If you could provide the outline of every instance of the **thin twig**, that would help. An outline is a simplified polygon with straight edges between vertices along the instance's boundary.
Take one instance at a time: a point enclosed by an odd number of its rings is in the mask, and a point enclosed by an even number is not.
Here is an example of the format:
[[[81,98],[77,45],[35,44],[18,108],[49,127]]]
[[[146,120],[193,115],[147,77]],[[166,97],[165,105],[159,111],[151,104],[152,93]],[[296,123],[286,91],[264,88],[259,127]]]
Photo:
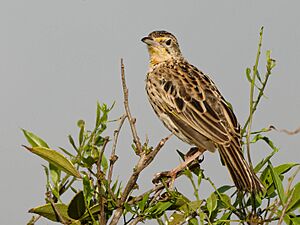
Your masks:
[[[294,172],[292,176],[288,179],[288,183],[286,191],[286,195],[287,195],[291,188],[293,182],[295,178],[300,171],[300,166],[298,166],[297,170]]]
[[[62,216],[56,206],[52,198],[51,197],[51,193],[49,192],[47,192],[46,195],[47,200],[49,201],[53,209],[53,212],[54,210],[56,217],[57,215],[58,222],[59,222],[66,225],[70,224],[70,221],[66,221]]]
[[[129,205],[134,204],[137,202],[138,202],[143,199],[144,195],[148,194],[149,192],[149,194],[156,193],[163,189],[166,186],[162,183],[159,183],[159,184],[149,190],[138,196],[127,202]]]
[[[39,215],[37,216],[33,216],[29,222],[28,221],[27,225],[33,225],[43,216]]]
[[[132,116],[129,108],[128,97],[128,89],[126,85],[125,74],[125,70],[124,66],[123,59],[121,59],[121,74],[123,91],[124,99],[124,104],[126,115],[127,115],[131,130],[133,138],[133,140],[136,146],[136,150],[138,155],[141,154],[142,150],[142,146],[139,137],[138,137],[135,125],[135,120]]]
[[[143,169],[147,166],[152,162],[154,158],[161,149],[170,138],[172,137],[173,133],[172,133],[166,137],[162,139],[161,140],[154,149],[154,150],[149,153],[146,158],[146,163],[142,169]]]
[[[262,27],[260,32],[260,36],[258,48],[256,58],[255,64],[253,67],[253,74],[251,82],[250,91],[250,99],[249,118],[249,123],[248,123],[246,139],[247,153],[248,160],[251,168],[253,168],[250,153],[250,141],[251,129],[253,117],[254,110],[253,112],[254,106],[254,92],[255,82],[257,75],[258,65],[261,52],[262,40],[263,31],[263,27]]]
[[[115,155],[116,149],[116,148],[120,131],[122,127],[127,116],[125,113],[124,115],[120,117],[120,120],[118,128],[114,131],[114,138],[113,142],[111,155],[110,158],[110,162],[108,176],[107,178],[108,182],[108,186],[110,187],[113,172],[113,168],[114,164],[118,158],[116,154]]]
[[[124,202],[125,202],[129,194],[135,185],[139,175],[142,171],[144,169],[151,163],[156,155],[159,151],[164,145],[169,138],[170,138],[172,134],[167,137],[161,140],[154,150],[148,154],[147,155],[143,153],[142,153],[140,158],[136,165],[132,174],[127,183],[127,184],[124,189],[121,197],[121,201]]]
[[[160,189],[156,191],[152,199],[149,204],[149,205],[153,205],[156,200],[157,202],[157,198],[160,196],[161,192],[165,189],[163,189],[165,186],[164,182],[163,184],[162,182],[163,188]],[[170,179],[167,183],[167,186],[171,181]]]
[[[280,202],[278,198],[277,197],[273,203],[272,202],[272,207],[270,207],[270,211],[271,211],[266,221],[267,221],[267,224],[265,225],[268,225],[270,220],[270,222],[271,222],[273,218],[272,218],[278,208],[280,204]]]
[[[140,222],[144,220],[142,217],[139,216],[135,218],[129,225],[135,225]]]
[[[288,207],[292,200],[293,196],[294,190],[293,190],[290,195],[284,207],[283,208],[282,213],[279,220],[277,225],[281,225],[283,221],[283,219],[286,213],[286,211]]]
[[[272,124],[269,128],[270,130],[274,130],[276,131],[285,133],[289,135],[294,135],[300,133],[300,127],[299,127],[296,129],[292,131],[291,130],[283,129],[278,129],[274,126]]]

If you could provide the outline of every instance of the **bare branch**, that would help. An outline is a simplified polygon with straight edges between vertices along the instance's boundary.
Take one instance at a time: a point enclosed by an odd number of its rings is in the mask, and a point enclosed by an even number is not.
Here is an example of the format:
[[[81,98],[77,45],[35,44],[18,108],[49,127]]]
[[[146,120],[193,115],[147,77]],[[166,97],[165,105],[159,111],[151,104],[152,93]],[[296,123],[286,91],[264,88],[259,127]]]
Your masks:
[[[123,59],[121,59],[121,74],[123,91],[124,99],[124,104],[126,115],[127,115],[130,126],[132,132],[133,140],[136,146],[137,153],[138,155],[141,154],[142,150],[142,146],[139,137],[138,137],[135,125],[135,120],[132,116],[129,108],[128,97],[128,89],[126,85],[125,75],[125,71],[124,66]]]
[[[286,215],[286,211],[290,203],[291,203],[294,191],[295,190],[293,190],[290,195],[282,211],[282,213],[278,222],[278,225],[281,225],[283,221],[284,216]]]
[[[162,139],[155,148],[154,150],[149,153],[142,150],[142,148],[139,137],[138,137],[135,125],[135,121],[132,117],[129,107],[128,100],[128,90],[126,84],[125,77],[125,73],[123,61],[121,58],[121,73],[123,90],[124,98],[124,105],[126,113],[127,118],[128,118],[132,133],[134,143],[136,144],[137,155],[139,155],[139,159],[133,170],[133,171],[123,191],[119,202],[118,203],[119,207],[115,211],[113,215],[111,220],[110,225],[116,225],[122,215],[123,211],[123,206],[132,190],[133,190],[135,186],[139,176],[143,169],[144,169],[152,162],[154,158],[167,141],[172,135],[171,133],[168,137]]]
[[[161,149],[170,138],[172,137],[173,133],[172,133],[166,137],[162,139],[161,140],[158,144],[153,151],[148,154],[147,157],[146,163],[143,169],[147,166],[152,162],[154,158]]]
[[[172,135],[172,134],[161,140],[157,146],[153,151],[146,155],[143,151],[138,162],[135,167],[133,172],[123,192],[121,199],[122,202],[125,202],[129,194],[135,185],[139,175],[142,171],[144,169],[152,162],[154,158],[162,147],[163,147],[166,142]]]
[[[300,127],[299,127],[296,129],[292,131],[285,129],[278,129],[274,126],[272,125],[268,128],[271,130],[276,130],[276,131],[285,133],[289,135],[294,135],[300,133]]]
[[[131,225],[135,225],[140,222],[144,220],[143,218],[138,216],[139,217],[137,217],[129,224]]]
[[[27,224],[28,225],[33,225],[41,218],[43,217],[40,215],[37,216],[33,216]]]
[[[120,131],[122,127],[127,116],[125,113],[120,119],[119,125],[117,129],[114,132],[114,138],[113,143],[112,150],[110,158],[110,162],[108,176],[107,178],[108,182],[108,186],[110,186],[113,172],[113,168],[114,164],[117,160],[118,158],[116,154],[115,155],[116,149],[116,148]]]

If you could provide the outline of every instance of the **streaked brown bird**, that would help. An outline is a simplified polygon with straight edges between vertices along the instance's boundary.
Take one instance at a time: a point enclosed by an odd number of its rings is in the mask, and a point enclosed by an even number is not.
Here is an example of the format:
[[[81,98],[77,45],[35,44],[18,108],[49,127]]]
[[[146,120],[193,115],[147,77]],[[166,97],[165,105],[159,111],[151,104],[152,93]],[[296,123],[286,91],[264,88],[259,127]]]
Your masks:
[[[199,151],[187,159],[183,164],[172,171],[173,175],[182,169],[206,150],[213,152],[218,149],[222,159],[227,167],[238,190],[254,193],[258,193],[263,190],[263,186],[259,179],[247,163],[243,156],[241,148],[241,141],[240,126],[232,110],[213,82],[208,76],[186,61],[181,53],[177,39],[173,34],[165,31],[154,31],[141,40],[148,45],[147,46],[150,58],[149,70],[147,74],[146,85],[146,89],[149,100],[155,112],[165,126],[179,138],[190,145],[195,145]]]

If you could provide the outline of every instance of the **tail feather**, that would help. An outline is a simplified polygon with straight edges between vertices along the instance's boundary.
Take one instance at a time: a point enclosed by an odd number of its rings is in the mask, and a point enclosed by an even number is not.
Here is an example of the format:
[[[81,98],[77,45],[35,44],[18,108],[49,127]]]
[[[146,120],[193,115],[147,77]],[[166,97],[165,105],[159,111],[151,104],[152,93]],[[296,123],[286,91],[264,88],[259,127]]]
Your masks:
[[[229,145],[220,145],[218,146],[221,157],[223,160],[228,169],[233,180],[238,190],[253,193],[259,193],[263,191],[264,187],[259,179],[254,172],[250,167],[244,158],[242,152],[240,151],[240,147],[235,145],[237,143],[233,143]]]

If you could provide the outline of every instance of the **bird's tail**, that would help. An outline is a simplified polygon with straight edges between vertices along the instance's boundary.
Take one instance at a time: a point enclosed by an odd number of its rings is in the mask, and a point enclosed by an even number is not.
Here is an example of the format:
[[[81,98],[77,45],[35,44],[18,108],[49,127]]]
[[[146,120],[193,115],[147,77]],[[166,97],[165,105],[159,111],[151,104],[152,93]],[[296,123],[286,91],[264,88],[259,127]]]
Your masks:
[[[250,167],[243,156],[243,155],[240,149],[240,145],[236,143],[233,143],[229,145],[222,145],[218,146],[221,157],[227,167],[234,182],[238,190],[253,193],[259,193],[263,191],[264,187],[260,180],[256,175],[253,170]]]

